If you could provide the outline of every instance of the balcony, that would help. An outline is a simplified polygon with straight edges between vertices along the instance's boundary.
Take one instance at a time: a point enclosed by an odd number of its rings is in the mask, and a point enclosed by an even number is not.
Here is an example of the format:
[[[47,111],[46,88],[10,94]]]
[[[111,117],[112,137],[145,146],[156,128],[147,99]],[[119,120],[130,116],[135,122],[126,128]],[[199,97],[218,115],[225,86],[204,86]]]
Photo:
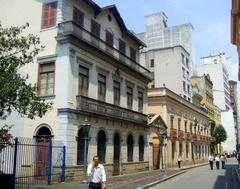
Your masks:
[[[197,135],[196,134],[192,134],[192,140],[197,140]]]
[[[187,140],[191,140],[191,133],[190,132],[186,132],[185,135]]]
[[[150,80],[150,71],[144,67],[139,64],[139,63],[127,56],[116,48],[106,43],[105,39],[102,39],[93,35],[92,33],[79,25],[78,25],[72,21],[69,21],[58,24],[58,31],[57,38],[55,38],[59,41],[65,41],[67,37],[72,36],[78,39],[94,48],[98,51],[102,52],[105,55],[114,59],[119,63],[119,62],[123,65],[139,73],[145,77]],[[116,46],[115,43],[114,46]]]
[[[180,130],[178,130],[178,139],[182,140],[183,138],[184,140],[184,131]]]
[[[170,129],[170,137],[173,139],[177,139],[178,137],[177,133],[177,129],[171,128]]]
[[[77,96],[77,110],[79,110],[82,112],[89,114],[95,114],[108,117],[110,118],[132,122],[137,123],[143,125],[147,125],[147,115],[137,112],[130,110],[114,105],[83,96]]]

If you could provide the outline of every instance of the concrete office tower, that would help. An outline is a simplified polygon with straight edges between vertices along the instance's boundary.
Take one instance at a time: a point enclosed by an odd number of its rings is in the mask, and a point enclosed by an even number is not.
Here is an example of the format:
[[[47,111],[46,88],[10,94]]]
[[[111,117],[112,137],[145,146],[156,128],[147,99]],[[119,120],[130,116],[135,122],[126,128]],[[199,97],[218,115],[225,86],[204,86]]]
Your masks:
[[[230,73],[231,69],[231,65],[230,58],[225,55],[227,54],[223,53],[218,53],[220,54],[216,54],[210,55],[206,57],[201,58],[201,62],[197,67],[197,71],[199,75],[208,74],[209,74],[213,83],[213,90],[214,104],[215,104],[221,109],[222,113],[221,112],[222,124],[226,129],[228,136],[227,141],[223,143],[223,149],[228,152],[230,152],[236,149],[236,137],[235,133],[234,122],[233,111],[231,107],[229,80]]]
[[[211,79],[213,83],[213,88],[214,104],[215,104],[222,110],[227,110],[231,108],[230,99],[229,77],[230,69],[231,71],[229,60],[231,60],[227,57],[226,57],[225,53],[221,53],[214,55],[210,55],[206,57],[202,57],[200,62],[202,63],[197,66],[197,71],[199,75],[208,74],[209,74]]]
[[[167,25],[167,16],[162,12],[146,16],[146,32],[137,35],[140,39],[146,43],[147,47],[142,50],[140,57],[140,63],[148,68],[152,73],[153,79],[152,83],[149,84],[149,88],[156,88],[161,87],[164,85],[169,89],[188,100],[191,101],[191,90],[190,77],[192,76],[193,68],[195,60],[195,55],[193,45],[193,28],[191,24],[185,24],[169,27]]]

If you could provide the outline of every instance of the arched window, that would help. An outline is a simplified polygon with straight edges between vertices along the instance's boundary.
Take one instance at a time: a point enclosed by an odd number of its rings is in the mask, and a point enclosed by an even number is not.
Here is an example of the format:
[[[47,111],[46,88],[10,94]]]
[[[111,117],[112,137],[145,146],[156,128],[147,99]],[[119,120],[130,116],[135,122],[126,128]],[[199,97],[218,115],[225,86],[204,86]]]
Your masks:
[[[101,162],[105,162],[106,150],[106,135],[104,131],[102,130],[100,131],[99,132],[97,138],[97,153]]]
[[[129,134],[127,140],[127,152],[128,162],[132,162],[133,160],[133,138],[132,134]]]
[[[144,140],[143,136],[140,136],[139,139],[139,161],[144,161]]]
[[[77,164],[79,165],[83,165],[84,163],[84,150],[85,146],[84,133],[83,129],[80,129],[78,133],[77,144]]]
[[[48,142],[50,141],[52,137],[51,132],[49,128],[45,126],[44,126],[40,128],[39,128],[36,134],[36,138],[38,143],[43,142]]]

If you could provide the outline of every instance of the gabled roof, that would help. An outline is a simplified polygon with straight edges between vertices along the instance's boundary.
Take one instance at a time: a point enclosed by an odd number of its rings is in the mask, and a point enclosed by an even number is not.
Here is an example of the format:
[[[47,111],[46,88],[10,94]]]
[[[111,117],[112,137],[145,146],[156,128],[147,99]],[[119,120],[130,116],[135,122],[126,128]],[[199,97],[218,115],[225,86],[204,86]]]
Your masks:
[[[139,39],[133,31],[128,30],[118,10],[116,6],[117,5],[112,5],[106,6],[101,8],[101,7],[91,0],[84,0],[87,4],[95,10],[95,12],[96,16],[102,12],[102,11],[109,10],[114,16],[122,32],[123,33],[127,34],[130,38],[134,39],[140,46],[146,47],[146,44]]]
[[[167,126],[161,116],[157,114],[153,115],[155,116],[150,116],[149,125],[151,126],[155,126],[159,127],[159,126],[164,129],[167,129]]]

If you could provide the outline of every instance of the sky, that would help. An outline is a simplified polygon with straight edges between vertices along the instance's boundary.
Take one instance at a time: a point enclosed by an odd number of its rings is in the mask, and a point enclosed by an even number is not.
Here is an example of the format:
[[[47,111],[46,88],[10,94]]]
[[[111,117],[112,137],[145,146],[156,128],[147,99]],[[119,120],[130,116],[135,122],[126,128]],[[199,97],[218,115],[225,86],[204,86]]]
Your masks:
[[[201,1],[193,0],[94,0],[99,6],[105,6],[113,4],[116,4],[119,11],[128,29],[132,30],[136,33],[145,32],[145,15],[147,15],[163,11],[167,15],[168,19],[167,24],[171,26],[187,23],[191,23],[194,28],[194,43],[196,55],[196,63],[200,63],[200,57],[208,56],[213,53],[225,52],[229,56],[231,57],[232,63],[232,72],[233,78],[230,78],[237,81],[237,75],[238,67],[236,46],[231,44],[230,30],[230,23],[231,19],[230,15],[231,11],[231,0],[199,0]],[[238,98],[240,99],[240,87],[238,87]],[[238,81],[238,86],[240,85]]]
[[[200,63],[200,57],[206,56],[212,53],[224,52],[231,57],[233,66],[234,76],[233,80],[237,80],[237,54],[236,47],[230,43],[230,22],[231,0],[203,0],[199,1],[191,0],[95,0],[95,2],[101,6],[105,6],[113,4],[116,4],[119,11],[127,27],[136,33],[145,32],[145,15],[147,15],[163,11],[168,16],[168,26],[172,26],[190,22],[194,28],[194,43],[196,54],[196,63]]]

